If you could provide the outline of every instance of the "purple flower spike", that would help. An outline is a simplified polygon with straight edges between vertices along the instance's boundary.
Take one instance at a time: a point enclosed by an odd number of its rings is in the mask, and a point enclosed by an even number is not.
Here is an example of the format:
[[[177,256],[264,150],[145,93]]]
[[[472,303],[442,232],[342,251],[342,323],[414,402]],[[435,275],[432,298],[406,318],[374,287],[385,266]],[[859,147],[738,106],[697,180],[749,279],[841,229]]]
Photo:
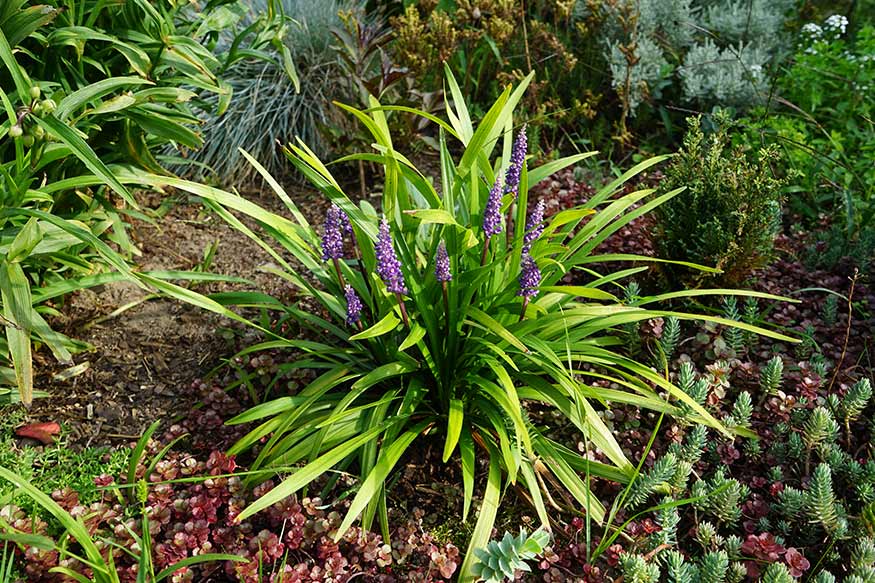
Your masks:
[[[510,163],[505,175],[505,193],[511,193],[514,198],[517,196],[523,166],[527,151],[527,146],[526,125],[524,124],[519,133],[513,145],[511,154]]]
[[[405,284],[400,262],[397,257],[394,249],[391,235],[389,231],[389,226],[387,221],[383,219],[380,225],[378,239],[375,249],[377,262],[376,270],[378,274],[384,282],[387,288],[390,293],[407,294],[407,289]]]
[[[347,214],[341,209],[337,207],[339,212],[340,222],[340,228],[344,234],[352,234],[353,232],[350,220]]]
[[[347,310],[346,323],[351,326],[355,325],[359,322],[363,305],[359,297],[351,285],[345,285],[345,296],[347,304]]]
[[[524,238],[523,252],[527,254],[530,250],[533,243],[540,237],[543,232],[544,228],[543,222],[544,218],[545,204],[542,198],[536,205],[528,219],[526,226],[526,230]]]
[[[436,277],[439,282],[447,282],[452,280],[452,275],[450,269],[450,264],[445,242],[441,241],[436,251],[435,266],[435,273]]]
[[[322,248],[323,252],[322,259],[326,261],[330,259],[343,259],[343,241],[344,219],[348,222],[348,218],[338,206],[332,205],[327,211],[323,229],[322,244]]]
[[[522,256],[521,265],[521,270],[519,278],[520,289],[516,295],[528,298],[536,296],[539,292],[537,288],[540,284],[541,277],[541,273],[535,261],[527,254]]]
[[[490,191],[484,212],[482,227],[487,237],[492,237],[502,231],[501,216],[501,206],[502,190],[499,178],[496,178],[496,182]]]

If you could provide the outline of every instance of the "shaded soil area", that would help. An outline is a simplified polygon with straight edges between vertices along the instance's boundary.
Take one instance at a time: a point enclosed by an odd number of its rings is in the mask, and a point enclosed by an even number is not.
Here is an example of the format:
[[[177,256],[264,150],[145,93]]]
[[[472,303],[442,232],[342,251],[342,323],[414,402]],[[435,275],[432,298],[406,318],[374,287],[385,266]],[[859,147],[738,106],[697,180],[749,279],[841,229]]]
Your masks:
[[[37,399],[30,414],[31,422],[58,421],[70,430],[68,442],[74,447],[120,444],[134,440],[155,420],[170,421],[185,413],[200,397],[191,389],[192,384],[236,352],[238,346],[252,342],[253,332],[213,313],[174,301],[154,297],[150,292],[131,283],[115,283],[71,294],[53,325],[71,337],[89,343],[93,348],[74,357],[76,365],[87,366],[85,372],[63,381],[57,375],[67,369],[43,354],[38,354],[36,387],[49,393],[49,398]],[[197,270],[204,262],[205,251],[218,244],[208,271],[252,280],[254,288],[282,299],[288,295],[291,287],[278,277],[260,270],[272,258],[254,242],[194,200],[182,198],[152,223],[133,219],[129,236],[143,254],[135,260],[139,270]],[[305,214],[320,215],[321,196],[316,192],[299,189],[293,195]],[[245,195],[268,210],[289,216],[273,192],[253,190]],[[222,283],[197,284],[196,290],[202,293],[247,288],[244,284]],[[142,207],[156,211],[163,201],[158,195],[142,195]]]

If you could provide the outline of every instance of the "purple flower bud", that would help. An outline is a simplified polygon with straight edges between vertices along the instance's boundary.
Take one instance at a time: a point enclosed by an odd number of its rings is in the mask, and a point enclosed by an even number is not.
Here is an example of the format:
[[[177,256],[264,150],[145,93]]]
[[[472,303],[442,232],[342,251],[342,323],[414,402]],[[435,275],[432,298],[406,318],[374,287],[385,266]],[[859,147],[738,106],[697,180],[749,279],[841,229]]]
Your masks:
[[[345,285],[345,296],[347,304],[346,324],[352,326],[359,322],[363,306],[359,297],[351,285]]]
[[[375,246],[375,250],[377,262],[376,271],[383,281],[390,293],[407,294],[407,289],[405,284],[400,262],[397,257],[394,249],[391,235],[389,231],[389,226],[387,221],[383,219],[380,224],[378,240]]]
[[[540,284],[541,277],[541,273],[535,261],[528,254],[524,254],[521,260],[521,270],[519,278],[520,289],[516,295],[530,298],[536,296],[539,292],[537,288]]]
[[[526,155],[527,149],[526,125],[524,124],[513,144],[510,161],[505,178],[505,193],[511,193],[514,198],[517,196],[522,170]]]
[[[435,263],[435,274],[438,281],[443,282],[447,282],[452,280],[452,275],[450,269],[450,264],[445,242],[442,240],[439,244],[436,252]]]
[[[323,252],[322,259],[326,261],[330,259],[342,259],[344,251],[343,246],[343,231],[344,220],[348,221],[348,219],[343,211],[337,205],[332,205],[327,212],[323,227],[322,244],[322,248]]]
[[[523,253],[528,254],[532,244],[542,235],[544,228],[543,222],[544,218],[545,203],[543,199],[539,200],[529,217],[526,226],[526,231],[524,237]]]
[[[490,191],[484,211],[482,227],[488,238],[502,232],[501,215],[501,206],[502,190],[499,178],[497,177],[495,183]]]

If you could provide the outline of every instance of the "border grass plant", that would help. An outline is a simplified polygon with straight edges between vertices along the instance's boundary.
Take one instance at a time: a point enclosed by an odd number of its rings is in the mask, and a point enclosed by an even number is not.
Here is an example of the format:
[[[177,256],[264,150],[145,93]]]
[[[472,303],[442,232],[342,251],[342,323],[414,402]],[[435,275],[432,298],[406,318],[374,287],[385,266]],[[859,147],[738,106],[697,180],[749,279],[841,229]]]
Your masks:
[[[156,176],[146,182],[169,185],[200,196],[234,227],[251,237],[270,254],[277,265],[268,268],[317,302],[319,309],[284,304],[258,293],[221,294],[207,297],[190,292],[176,296],[238,319],[228,305],[260,306],[312,332],[311,339],[289,339],[269,330],[269,340],[245,350],[245,355],[287,346],[302,356],[285,367],[316,370],[316,379],[298,392],[259,404],[229,422],[257,425],[229,451],[236,455],[257,446],[250,482],[266,479],[290,466],[304,465],[239,514],[239,521],[304,488],[336,469],[356,468],[362,480],[335,537],[339,539],[360,516],[365,529],[377,522],[388,539],[386,480],[416,441],[432,436],[443,442],[443,460],[460,463],[463,479],[463,519],[470,513],[481,459],[487,475],[469,551],[487,544],[505,484],[521,484],[545,528],[551,525],[548,507],[583,513],[600,524],[607,512],[589,488],[592,476],[628,483],[636,470],[596,411],[613,403],[628,403],[681,417],[683,404],[690,420],[730,433],[699,404],[659,373],[625,355],[620,330],[626,324],[661,317],[706,320],[792,342],[782,334],[725,318],[657,309],[655,305],[680,298],[735,293],[779,300],[765,293],[698,290],[640,297],[626,303],[615,295],[617,281],[631,272],[599,273],[598,262],[652,260],[629,254],[593,255],[598,244],[634,219],[676,196],[682,188],[655,197],[651,188],[621,195],[625,183],[666,157],[647,159],[602,188],[586,205],[564,211],[545,222],[528,214],[528,186],[595,153],[577,154],[528,171],[522,135],[513,140],[513,112],[531,78],[505,91],[475,127],[454,77],[447,71],[447,82],[454,104],[448,110],[449,122],[403,106],[381,106],[374,98],[368,111],[341,105],[372,133],[374,151],[346,156],[339,161],[367,161],[382,165],[385,175],[381,214],[365,200],[356,207],[327,168],[302,141],[285,149],[290,161],[334,203],[320,235],[269,173],[247,153],[243,153],[288,207],[292,220],[267,211],[239,195],[187,181]],[[441,174],[439,190],[394,147],[386,120],[391,111],[425,116],[440,127]],[[529,412],[540,407],[568,418],[600,454],[599,461],[585,459],[544,435],[541,419]],[[237,211],[259,222],[267,237],[255,233],[234,215]],[[568,286],[562,279],[572,271],[590,275],[589,283]],[[471,580],[475,554],[468,552],[460,580]],[[460,142],[461,157],[451,156],[448,140]],[[271,241],[295,258],[294,265],[272,246]],[[502,156],[490,162],[499,143]],[[605,379],[618,388],[598,386]]]
[[[339,60],[332,47],[334,40],[332,30],[341,26],[340,10],[361,10],[360,3],[353,0],[326,0],[318,2],[293,0],[276,1],[277,8],[294,19],[294,23],[285,27],[281,43],[273,48],[274,59],[242,59],[227,69],[223,78],[234,93],[225,110],[213,108],[207,113],[203,147],[191,153],[190,160],[200,168],[195,175],[204,178],[216,178],[220,184],[240,183],[257,175],[239,151],[243,147],[259,160],[273,173],[281,170],[284,158],[277,144],[298,135],[322,155],[330,149],[325,129],[343,121],[332,115],[331,101],[341,94],[349,93]],[[253,13],[257,15],[267,8],[267,2],[263,0],[253,4]],[[286,71],[286,61],[292,63],[299,75],[291,79]],[[222,96],[214,95],[208,100],[218,103]]]

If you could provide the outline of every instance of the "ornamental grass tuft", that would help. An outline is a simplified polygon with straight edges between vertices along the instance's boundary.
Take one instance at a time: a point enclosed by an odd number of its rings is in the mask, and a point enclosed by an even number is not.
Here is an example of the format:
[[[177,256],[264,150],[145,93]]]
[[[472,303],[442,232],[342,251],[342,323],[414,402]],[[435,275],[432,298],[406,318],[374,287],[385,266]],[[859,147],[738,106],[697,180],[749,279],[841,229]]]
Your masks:
[[[300,139],[284,149],[291,163],[350,219],[352,256],[324,259],[320,236],[281,187],[248,153],[243,153],[288,207],[292,220],[269,212],[239,195],[173,178],[160,177],[161,182],[198,195],[270,253],[278,267],[269,268],[297,287],[306,304],[287,305],[256,292],[201,298],[187,291],[186,300],[239,319],[228,307],[233,302],[276,312],[278,324],[264,343],[246,349],[248,354],[285,347],[300,360],[286,365],[314,370],[318,376],[301,390],[260,403],[228,422],[256,424],[229,452],[237,455],[259,445],[249,482],[283,476],[278,485],[239,513],[242,521],[339,468],[361,477],[347,514],[334,535],[338,541],[357,519],[366,530],[378,523],[386,539],[390,534],[386,510],[388,481],[417,442],[438,442],[443,462],[459,465],[463,488],[462,520],[468,518],[476,490],[481,503],[468,550],[486,548],[505,486],[514,484],[526,493],[543,528],[551,529],[547,500],[568,499],[567,511],[601,524],[607,511],[590,489],[591,477],[629,483],[637,470],[597,412],[616,403],[631,404],[731,433],[689,394],[625,352],[624,326],[656,318],[703,319],[792,342],[788,337],[738,320],[662,309],[656,306],[682,297],[735,294],[778,299],[765,293],[702,289],[627,299],[616,296],[617,282],[643,268],[614,273],[598,266],[617,261],[660,261],[630,254],[593,255],[594,248],[634,219],[676,196],[681,189],[657,195],[650,189],[625,192],[626,181],[667,158],[650,158],[603,187],[584,205],[562,211],[543,221],[539,205],[527,220],[529,186],[596,154],[582,153],[529,169],[521,145],[514,149],[514,111],[532,77],[506,89],[475,127],[455,79],[447,70],[449,122],[408,108],[381,105],[373,98],[367,111],[342,105],[372,133],[373,150],[341,159],[381,164],[384,187],[379,211],[367,199],[355,204],[328,169]],[[440,189],[394,147],[387,118],[413,112],[436,124],[440,166]],[[566,418],[598,454],[597,461],[585,458],[549,437],[539,412]],[[272,239],[265,239],[241,224],[234,211],[257,221]],[[460,581],[473,581],[474,552],[468,552],[460,571]],[[306,339],[282,337],[286,322],[313,333]],[[507,169],[519,162],[519,183],[512,194],[500,185],[514,182]],[[362,328],[348,326],[351,313],[361,314]],[[548,485],[563,492],[560,498],[544,490]],[[493,157],[500,143],[507,158]],[[580,284],[564,283],[571,272]],[[503,230],[503,213],[512,215]]]

